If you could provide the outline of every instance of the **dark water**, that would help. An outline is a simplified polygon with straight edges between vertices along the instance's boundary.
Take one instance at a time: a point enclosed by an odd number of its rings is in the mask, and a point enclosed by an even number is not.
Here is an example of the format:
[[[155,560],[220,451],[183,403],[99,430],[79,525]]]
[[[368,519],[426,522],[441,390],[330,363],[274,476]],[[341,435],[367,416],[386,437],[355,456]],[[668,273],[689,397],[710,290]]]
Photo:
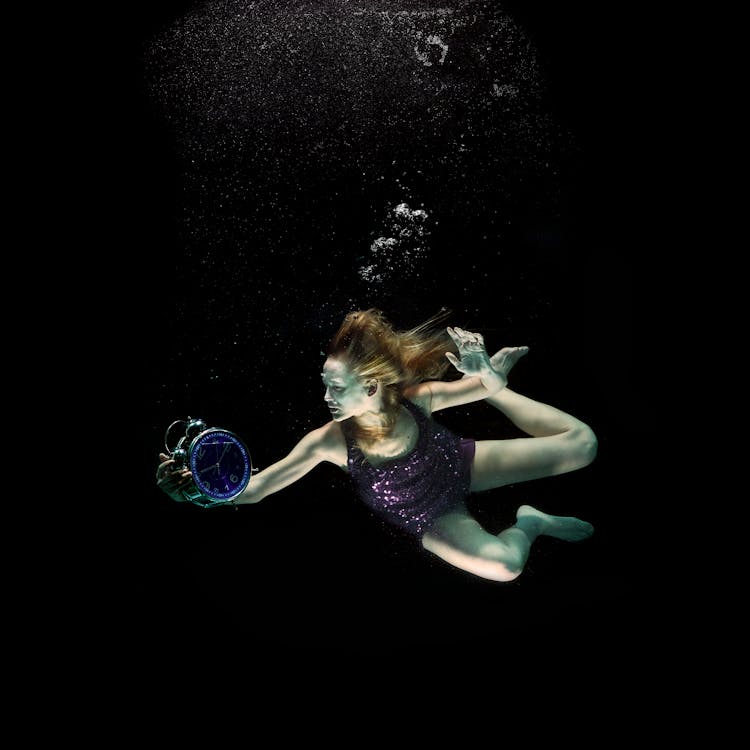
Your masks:
[[[623,230],[634,177],[628,172],[629,126],[623,103],[627,27],[614,25],[613,13],[580,5],[549,8],[538,3],[428,2],[230,2],[160,4],[160,10],[142,9],[129,19],[122,126],[128,163],[123,182],[129,220],[120,228],[130,249],[120,268],[139,313],[128,321],[123,369],[135,410],[127,420],[135,435],[120,519],[133,545],[117,561],[123,588],[116,593],[118,615],[145,644],[236,630],[285,650],[428,648],[461,642],[479,654],[496,653],[498,641],[520,635],[553,632],[595,645],[641,625],[626,538],[633,520],[621,512],[630,503],[638,414],[622,352],[630,348],[631,269]],[[345,477],[328,464],[260,506],[210,511],[173,504],[153,486],[166,425],[189,414],[240,433],[261,468],[283,456],[306,431],[327,421],[318,374],[326,340],[347,310],[372,306],[382,307],[397,326],[410,327],[445,306],[453,311],[454,324],[484,332],[489,350],[526,343],[532,351],[513,373],[513,388],[573,413],[596,429],[601,449],[595,464],[578,473],[492,492],[472,501],[481,520],[498,530],[511,522],[516,506],[527,501],[549,512],[586,518],[598,529],[592,539],[577,546],[542,538],[534,547],[526,572],[514,584],[491,584],[450,568],[369,517],[350,492]],[[481,403],[443,416],[447,425],[478,438],[512,435],[499,413]]]

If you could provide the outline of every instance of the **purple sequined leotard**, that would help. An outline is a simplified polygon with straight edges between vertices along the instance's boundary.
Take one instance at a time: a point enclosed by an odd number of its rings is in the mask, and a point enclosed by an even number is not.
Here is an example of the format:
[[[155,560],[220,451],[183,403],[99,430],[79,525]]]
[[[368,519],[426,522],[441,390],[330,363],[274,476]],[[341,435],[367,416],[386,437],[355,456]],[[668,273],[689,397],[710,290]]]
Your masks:
[[[381,466],[375,468],[367,461],[351,436],[347,435],[348,469],[360,497],[375,513],[390,523],[416,535],[422,535],[439,516],[466,499],[469,493],[471,469],[475,447],[474,440],[460,438],[428,417],[417,405],[404,398],[402,402],[416,420],[419,432],[417,442],[413,450],[405,456],[388,460]]]

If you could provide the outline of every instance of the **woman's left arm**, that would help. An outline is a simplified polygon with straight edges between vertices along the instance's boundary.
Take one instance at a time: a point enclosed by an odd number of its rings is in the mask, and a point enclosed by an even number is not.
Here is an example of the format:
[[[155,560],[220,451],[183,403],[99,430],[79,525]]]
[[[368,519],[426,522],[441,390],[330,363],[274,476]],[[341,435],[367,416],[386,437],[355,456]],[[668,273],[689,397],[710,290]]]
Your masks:
[[[447,331],[456,345],[458,352],[458,357],[447,351],[446,356],[451,363],[464,377],[457,381],[431,381],[420,384],[414,388],[410,397],[430,397],[430,412],[461,405],[488,398],[496,394],[507,385],[509,371],[518,359],[528,352],[528,347],[507,347],[495,356],[495,366],[491,363],[481,334],[469,332],[459,328],[448,327]]]

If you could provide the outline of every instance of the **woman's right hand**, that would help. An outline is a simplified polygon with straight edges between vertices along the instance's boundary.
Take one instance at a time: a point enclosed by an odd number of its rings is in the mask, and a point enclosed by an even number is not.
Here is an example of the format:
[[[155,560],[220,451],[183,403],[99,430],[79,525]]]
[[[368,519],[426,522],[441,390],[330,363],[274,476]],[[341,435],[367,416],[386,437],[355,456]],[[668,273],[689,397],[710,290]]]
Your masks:
[[[171,498],[177,502],[184,502],[185,498],[179,490],[182,487],[190,483],[192,475],[189,469],[185,467],[179,469],[175,469],[175,461],[167,455],[163,453],[159,453],[159,458],[161,462],[158,467],[156,474],[157,486]]]

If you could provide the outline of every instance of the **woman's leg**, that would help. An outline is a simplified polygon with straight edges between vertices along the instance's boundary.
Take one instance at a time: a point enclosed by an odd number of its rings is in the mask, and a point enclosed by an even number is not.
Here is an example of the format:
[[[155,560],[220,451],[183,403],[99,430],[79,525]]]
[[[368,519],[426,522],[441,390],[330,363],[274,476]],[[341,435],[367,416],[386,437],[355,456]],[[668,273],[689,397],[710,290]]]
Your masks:
[[[592,429],[580,420],[556,408],[521,395],[506,387],[485,400],[506,415],[520,429],[532,438],[477,441],[472,471],[471,491],[480,491],[528,480],[565,473],[584,467],[593,461],[597,452],[597,439]],[[519,357],[508,357],[509,348],[504,348],[489,358],[492,366],[507,377]]]
[[[471,490],[478,491],[571,471],[589,464],[596,456],[597,442],[595,434],[586,424],[558,409],[517,394],[506,387],[497,394],[485,400],[501,411],[521,430],[532,437],[515,439],[477,441],[472,469]],[[593,533],[593,525],[574,517],[548,515],[528,505],[521,505],[517,511],[515,524],[496,536],[488,532],[462,506],[438,518],[421,540],[425,548],[450,564],[479,576],[496,581],[512,581],[521,573],[526,563],[532,545],[538,536],[545,535],[569,541],[583,540]],[[496,369],[502,368],[506,376],[516,360],[503,361],[504,349],[489,359]]]
[[[472,474],[471,491],[480,491],[528,480],[565,473],[584,467],[594,460],[597,450],[597,439],[592,429],[580,420],[556,408],[521,395],[507,387],[485,400],[505,414],[519,429],[532,437],[513,439],[477,441]],[[503,349],[489,359],[494,366],[501,365]]]
[[[558,475],[582,468],[591,463],[596,455],[596,438],[588,431],[573,431],[552,436],[540,437],[477,441],[471,476],[471,492],[479,492],[525,481]]]
[[[440,517],[423,536],[422,543],[425,549],[458,568],[487,579],[506,582],[514,580],[522,571],[527,561],[532,544],[538,536],[545,535],[569,541],[579,541],[593,534],[593,526],[576,518],[547,515],[528,505],[522,505],[517,512],[515,525],[496,535],[487,532],[462,506]]]

